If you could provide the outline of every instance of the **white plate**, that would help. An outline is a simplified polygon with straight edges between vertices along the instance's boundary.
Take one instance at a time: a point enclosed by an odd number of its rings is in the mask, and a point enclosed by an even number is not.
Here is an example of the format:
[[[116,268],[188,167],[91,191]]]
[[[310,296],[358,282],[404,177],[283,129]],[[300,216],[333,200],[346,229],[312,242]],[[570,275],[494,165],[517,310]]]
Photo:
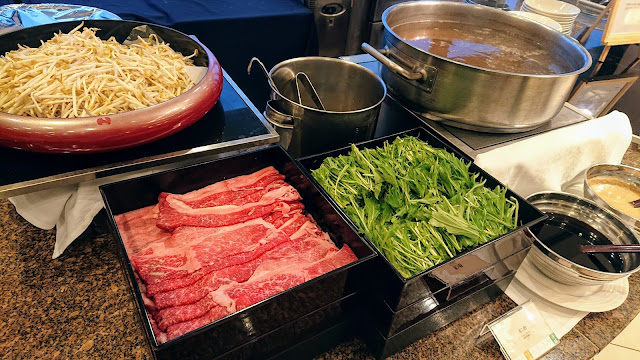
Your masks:
[[[560,17],[554,16],[549,14],[531,10],[527,8],[523,7],[522,7],[520,11],[541,15],[549,18],[560,23],[571,22],[575,21],[577,19],[577,15],[576,17]]]
[[[576,6],[562,1],[556,0],[524,0],[524,4],[526,4],[529,8],[537,10],[541,12],[563,16],[576,16],[580,13],[580,9]]]
[[[549,278],[540,272],[530,261],[527,256],[523,262],[517,272],[515,278],[519,280],[524,286],[545,299],[560,306],[570,309],[581,311],[596,312],[602,312],[614,309],[621,305],[627,298],[629,291],[628,277],[622,278],[602,285],[594,286],[583,286],[581,285],[571,286],[559,283]]]
[[[579,14],[574,15],[560,14],[551,13],[527,6],[525,2],[521,7],[520,10],[523,11],[535,13],[543,15],[554,19],[565,20],[576,19]]]
[[[561,32],[564,30],[560,24],[554,20],[545,16],[530,12],[520,11],[511,11],[510,14],[521,17],[527,18],[547,26],[557,31]]]

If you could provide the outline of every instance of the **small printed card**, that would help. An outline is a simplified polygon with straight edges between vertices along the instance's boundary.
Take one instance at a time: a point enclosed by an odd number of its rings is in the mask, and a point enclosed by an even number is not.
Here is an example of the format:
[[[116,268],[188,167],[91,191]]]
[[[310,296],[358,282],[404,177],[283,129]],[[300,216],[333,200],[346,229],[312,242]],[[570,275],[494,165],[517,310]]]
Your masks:
[[[487,325],[500,346],[502,352],[507,360],[533,360],[543,355],[554,347],[560,341],[548,325],[538,310],[532,302],[528,302],[521,305],[494,321]]]

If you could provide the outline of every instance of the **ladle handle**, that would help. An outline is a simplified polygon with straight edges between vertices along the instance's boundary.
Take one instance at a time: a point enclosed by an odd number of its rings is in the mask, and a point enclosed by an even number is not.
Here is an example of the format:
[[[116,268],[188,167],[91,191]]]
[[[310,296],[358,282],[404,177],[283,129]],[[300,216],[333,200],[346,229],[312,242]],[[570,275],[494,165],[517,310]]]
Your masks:
[[[619,252],[624,253],[629,253],[640,252],[640,244],[633,244],[629,245],[581,245],[579,250],[583,253],[603,253],[601,252],[610,253],[614,252],[617,253]]]
[[[390,59],[382,53],[374,48],[370,45],[366,43],[361,43],[362,50],[372,56],[381,63],[392,71],[410,80],[420,80],[425,81],[428,77],[427,71],[422,70],[411,72],[407,70]],[[388,50],[382,50],[385,51],[388,55]]]
[[[247,71],[247,75],[251,73],[251,69],[254,62],[257,62],[267,78],[269,83],[271,86],[278,94],[279,96],[279,91],[277,86],[271,77],[268,71],[265,66],[257,57],[253,57],[250,61],[248,65]]]

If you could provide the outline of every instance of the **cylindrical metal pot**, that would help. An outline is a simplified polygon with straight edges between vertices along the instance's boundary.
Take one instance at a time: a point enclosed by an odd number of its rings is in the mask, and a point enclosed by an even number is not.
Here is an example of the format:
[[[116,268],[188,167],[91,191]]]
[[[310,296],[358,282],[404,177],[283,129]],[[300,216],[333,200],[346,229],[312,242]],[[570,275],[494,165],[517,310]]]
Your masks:
[[[591,57],[584,47],[575,40],[552,29],[525,18],[513,16],[504,11],[483,6],[462,3],[433,1],[417,1],[398,4],[389,8],[383,13],[384,37],[382,53],[365,44],[362,48],[382,63],[381,76],[392,94],[411,109],[435,120],[442,120],[454,126],[486,132],[518,132],[530,130],[547,122],[561,110],[580,74],[591,66]],[[421,38],[421,29],[429,29],[437,24],[455,28],[457,23],[485,29],[483,36],[507,35],[515,42],[528,42],[545,46],[550,52],[563,60],[564,70],[559,73],[542,75],[510,72],[479,67],[436,55],[412,45],[411,41]]]
[[[281,135],[281,144],[293,157],[298,157],[322,152],[345,146],[350,143],[365,141],[371,139],[375,131],[376,122],[381,105],[386,95],[386,86],[380,77],[365,67],[345,60],[323,57],[301,57],[287,60],[276,65],[268,72],[273,82],[269,84],[272,90],[271,98],[265,110],[265,116]],[[309,88],[313,88],[322,103],[324,110],[314,104]],[[301,72],[311,81],[311,86],[306,87],[299,81]]]

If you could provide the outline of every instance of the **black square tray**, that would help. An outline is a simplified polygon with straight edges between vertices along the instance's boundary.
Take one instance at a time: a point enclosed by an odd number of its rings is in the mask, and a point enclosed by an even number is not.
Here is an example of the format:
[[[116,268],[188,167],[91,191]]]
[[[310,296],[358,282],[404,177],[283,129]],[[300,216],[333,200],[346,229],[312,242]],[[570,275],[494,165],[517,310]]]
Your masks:
[[[311,358],[329,350],[341,342],[346,340],[353,335],[353,329],[357,315],[361,309],[363,298],[362,294],[356,293],[334,302],[277,328],[219,356],[215,360],[281,359],[300,359]]]
[[[443,309],[459,301],[469,295],[515,273],[528,253],[530,246],[527,247],[489,267],[471,275],[461,283],[426,297],[398,311],[394,311],[383,300],[373,304],[371,320],[380,334],[388,338],[393,337],[397,334],[426,319]],[[461,316],[477,307],[477,303],[471,303],[467,306],[459,309],[459,315]],[[508,286],[511,279],[504,281],[504,287]]]
[[[395,312],[415,302],[465,280],[458,277],[452,282],[441,281],[437,275],[438,271],[451,267],[452,263],[461,261],[468,256],[476,256],[488,260],[485,269],[501,259],[517,251],[525,248],[527,244],[521,240],[522,233],[530,226],[546,218],[544,214],[514,192],[508,189],[505,196],[516,198],[519,203],[519,212],[517,220],[521,225],[517,228],[480,246],[461,253],[445,262],[423,271],[408,278],[404,278],[388,261],[385,256],[376,249],[379,255],[374,261],[369,285],[373,295],[382,298]],[[385,141],[392,142],[396,137],[414,136],[428,143],[433,147],[445,149],[461,159],[471,163],[471,159],[452,145],[445,143],[425,129],[420,127],[396,134],[356,144],[360,148],[372,148],[381,147]],[[332,197],[311,177],[311,171],[317,169],[326,157],[335,157],[346,154],[351,150],[350,146],[316,155],[300,158],[296,160],[301,166],[307,176],[328,198]],[[480,174],[481,178],[486,180],[486,186],[493,188],[499,185],[504,186],[498,180],[476,165],[472,163],[469,171]],[[499,250],[506,247],[514,249],[510,252],[501,254]],[[371,245],[375,250],[375,247],[366,236],[363,236]],[[332,199],[335,208],[340,208]],[[463,275],[465,269],[459,269]]]
[[[368,244],[361,239],[349,224],[302,172],[290,156],[279,146],[270,146],[265,148],[218,160],[101,186],[100,188],[107,211],[110,227],[121,251],[121,260],[128,277],[150,345],[156,359],[209,359],[229,351],[255,338],[357,291],[364,278],[370,272],[366,268],[376,254]],[[355,262],[318,277],[177,338],[159,345],[152,330],[140,291],[130,262],[113,216],[144,207],[156,204],[158,195],[162,192],[183,193],[197,189],[218,181],[254,172],[268,166],[273,166],[286,177],[286,181],[298,190],[307,211],[329,235],[339,248],[346,242],[358,258]],[[247,321],[253,324],[249,332],[246,326]]]
[[[475,288],[454,301],[441,304],[423,319],[409,327],[390,337],[386,337],[372,325],[367,326],[363,326],[360,335],[367,344],[369,348],[377,359],[383,359],[402,350],[414,342],[458,319],[465,314],[488,303],[501,295],[510,283],[515,275],[514,271],[504,277],[493,282],[489,282],[479,288]]]

